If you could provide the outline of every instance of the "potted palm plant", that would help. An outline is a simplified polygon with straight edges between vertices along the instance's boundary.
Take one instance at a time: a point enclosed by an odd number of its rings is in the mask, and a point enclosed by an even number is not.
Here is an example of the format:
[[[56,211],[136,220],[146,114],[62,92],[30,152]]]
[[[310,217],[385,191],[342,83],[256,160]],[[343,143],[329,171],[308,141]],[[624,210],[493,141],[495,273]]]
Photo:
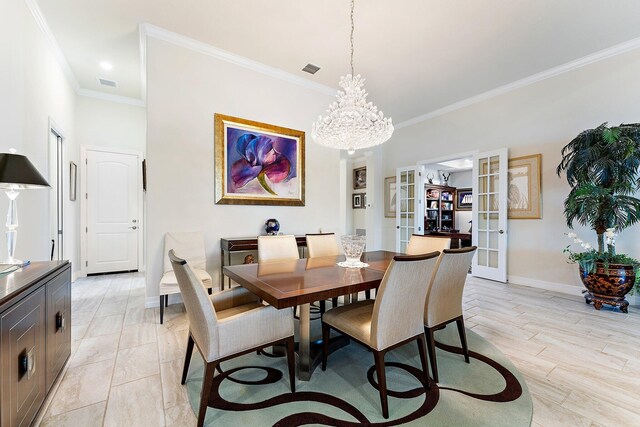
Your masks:
[[[568,227],[572,229],[574,222],[591,227],[597,234],[597,249],[577,238],[574,232],[570,236],[586,250],[574,253],[569,246],[565,249],[571,261],[579,264],[582,282],[588,290],[584,291],[586,303],[593,302],[595,308],[599,310],[603,304],[618,306],[626,314],[628,305],[624,296],[637,286],[636,279],[640,263],[631,256],[615,253],[615,237],[621,231],[640,221],[640,199],[633,196],[640,188],[640,178],[638,174],[640,163],[640,124],[622,124],[617,127],[609,127],[604,123],[596,128],[583,131],[562,149],[562,160],[557,168],[558,177],[565,174],[571,190],[564,204],[564,212]]]

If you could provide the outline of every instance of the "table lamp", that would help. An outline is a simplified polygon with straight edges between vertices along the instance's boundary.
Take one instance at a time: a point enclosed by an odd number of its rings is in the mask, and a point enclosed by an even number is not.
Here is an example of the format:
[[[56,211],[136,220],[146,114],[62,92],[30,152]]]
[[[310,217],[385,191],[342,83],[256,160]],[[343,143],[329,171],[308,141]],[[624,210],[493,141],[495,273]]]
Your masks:
[[[41,188],[50,188],[49,184],[28,159],[27,157],[17,154],[15,149],[9,149],[10,153],[0,153],[0,189],[4,189],[9,199],[9,206],[7,214],[6,228],[8,259],[4,262],[7,264],[23,264],[23,262],[14,258],[15,246],[16,245],[18,221],[16,199],[19,194],[19,190]]]

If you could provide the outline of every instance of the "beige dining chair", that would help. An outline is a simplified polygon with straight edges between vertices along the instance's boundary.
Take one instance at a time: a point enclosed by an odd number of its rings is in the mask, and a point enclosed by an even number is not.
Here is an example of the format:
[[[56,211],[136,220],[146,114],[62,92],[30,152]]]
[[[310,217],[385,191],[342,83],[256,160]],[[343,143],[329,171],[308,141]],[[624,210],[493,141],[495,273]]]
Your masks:
[[[164,312],[164,308],[168,306],[169,295],[179,293],[180,291],[177,280],[168,256],[168,251],[172,249],[181,257],[187,260],[192,268],[195,274],[202,282],[211,294],[212,282],[212,278],[206,270],[206,259],[204,238],[202,232],[169,232],[165,234],[164,245],[164,265],[163,275],[159,284],[160,306],[160,323],[163,324]]]
[[[389,417],[384,359],[385,353],[395,348],[414,340],[417,341],[424,376],[422,380],[425,387],[430,388],[425,348],[425,339],[423,325],[423,310],[429,283],[438,267],[439,252],[412,256],[404,255],[394,256],[381,282],[376,300],[361,301],[329,310],[324,315],[322,321],[323,343],[323,354],[322,371],[326,370],[329,346],[330,329],[334,329],[353,338],[373,351],[378,380],[383,418]]]
[[[412,234],[408,243],[406,250],[406,255],[414,255],[433,252],[434,251],[442,251],[445,249],[449,249],[451,244],[451,239],[443,237],[435,237],[426,235]]]
[[[260,263],[275,262],[288,260],[299,259],[299,253],[297,243],[295,237],[292,235],[275,235],[273,236],[258,236],[258,262]]]
[[[324,257],[338,256],[341,253],[334,233],[321,233],[317,234],[306,234],[306,242],[309,259]],[[322,314],[326,311],[325,301],[320,301],[320,310]],[[332,306],[337,308],[338,302],[338,297],[332,299]]]
[[[260,303],[258,298],[244,288],[238,287],[216,293],[209,297],[200,280],[185,260],[177,257],[172,249],[168,254],[176,276],[183,299],[189,323],[189,334],[181,383],[185,385],[194,343],[206,363],[198,416],[198,427],[203,426],[215,371],[220,362],[276,344],[285,344],[287,349],[287,359],[291,391],[295,393],[294,327],[291,309],[278,309]]]
[[[445,327],[448,323],[456,321],[466,363],[469,363],[469,355],[462,308],[462,300],[464,287],[471,262],[477,248],[473,246],[468,248],[456,249],[445,249],[440,256],[439,267],[428,290],[424,310],[424,327],[432,372],[435,383],[439,381],[438,376],[434,332]]]

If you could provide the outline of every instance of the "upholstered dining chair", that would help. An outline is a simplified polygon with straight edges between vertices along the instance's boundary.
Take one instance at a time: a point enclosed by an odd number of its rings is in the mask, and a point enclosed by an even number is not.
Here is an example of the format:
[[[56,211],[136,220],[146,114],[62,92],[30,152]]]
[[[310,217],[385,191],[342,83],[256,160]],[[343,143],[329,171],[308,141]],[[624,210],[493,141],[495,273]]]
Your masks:
[[[306,234],[306,242],[308,254],[308,258],[311,259],[321,257],[340,256],[340,249],[338,245],[336,237],[334,233],[320,233],[318,234]],[[326,308],[325,305],[325,301],[320,301],[320,309],[323,314]],[[332,299],[332,306],[335,307],[338,305],[338,297]]]
[[[168,256],[168,251],[172,249],[181,257],[188,260],[195,274],[202,282],[211,294],[212,282],[212,278],[206,270],[206,261],[204,237],[201,232],[169,232],[165,234],[164,245],[164,266],[163,275],[159,285],[160,305],[160,323],[163,324],[164,308],[168,306],[169,295],[179,293],[180,291],[177,280]]]
[[[432,372],[435,383],[439,381],[438,376],[434,332],[445,327],[449,323],[456,321],[466,363],[470,363],[462,307],[462,300],[464,287],[471,262],[477,248],[473,246],[468,248],[456,249],[445,249],[440,256],[439,267],[428,290],[424,310],[424,327]]]
[[[408,243],[406,250],[406,255],[414,255],[428,253],[435,251],[442,251],[445,249],[449,249],[451,244],[451,239],[443,237],[434,237],[426,235],[412,234]]]
[[[200,280],[185,260],[177,257],[172,249],[168,254],[177,279],[184,302],[189,323],[189,335],[181,384],[185,385],[194,343],[206,363],[198,417],[198,427],[203,426],[215,371],[220,362],[276,344],[285,344],[287,349],[287,358],[291,391],[295,393],[294,327],[291,309],[278,309],[260,303],[257,297],[242,287],[233,288],[209,296]]]
[[[389,417],[384,359],[385,353],[395,348],[414,340],[417,341],[423,373],[423,384],[429,389],[430,385],[426,356],[423,323],[424,298],[426,298],[429,283],[438,267],[439,252],[412,256],[404,255],[395,256],[388,268],[378,289],[378,294],[376,300],[366,300],[328,310],[322,318],[323,346],[323,354],[322,371],[326,370],[330,333],[330,329],[334,329],[353,338],[373,351],[378,381],[383,418]]]
[[[258,236],[258,263],[276,262],[288,260],[299,259],[299,253],[297,243],[295,237],[292,235],[276,235],[272,236]]]

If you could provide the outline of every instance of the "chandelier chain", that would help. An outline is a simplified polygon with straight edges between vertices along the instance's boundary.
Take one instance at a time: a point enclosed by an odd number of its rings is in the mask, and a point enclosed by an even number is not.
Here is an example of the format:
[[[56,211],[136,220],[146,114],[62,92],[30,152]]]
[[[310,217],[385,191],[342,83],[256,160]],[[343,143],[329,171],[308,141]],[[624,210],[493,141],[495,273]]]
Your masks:
[[[351,25],[350,42],[351,46],[350,57],[351,73],[354,77],[354,60],[353,62],[354,54],[354,10],[355,0],[351,0],[351,12],[350,16],[351,20]]]

